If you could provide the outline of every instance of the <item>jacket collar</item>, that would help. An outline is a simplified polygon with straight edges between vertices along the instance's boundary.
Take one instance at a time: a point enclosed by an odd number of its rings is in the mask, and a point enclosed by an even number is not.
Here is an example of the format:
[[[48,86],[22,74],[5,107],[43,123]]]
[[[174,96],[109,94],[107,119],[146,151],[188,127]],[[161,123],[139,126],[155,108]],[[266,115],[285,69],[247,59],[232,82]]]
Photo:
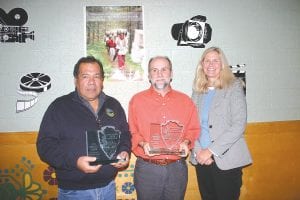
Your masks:
[[[85,106],[91,110],[93,111],[88,101],[83,98],[83,97],[79,95],[78,91],[75,89],[74,93],[73,91],[73,95],[72,99],[77,102]],[[103,91],[102,91],[99,96],[98,99],[99,97],[99,103],[97,112],[97,114],[103,105],[105,101],[107,96],[106,95]]]

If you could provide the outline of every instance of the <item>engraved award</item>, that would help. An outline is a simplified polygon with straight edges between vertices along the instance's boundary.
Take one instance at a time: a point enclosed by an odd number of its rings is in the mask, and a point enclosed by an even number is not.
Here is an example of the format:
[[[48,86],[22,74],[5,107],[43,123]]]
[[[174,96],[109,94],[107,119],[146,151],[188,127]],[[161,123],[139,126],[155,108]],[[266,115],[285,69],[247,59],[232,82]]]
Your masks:
[[[152,154],[158,154],[177,155],[184,155],[185,153],[186,152],[182,151],[179,150],[179,146],[183,139],[183,133],[184,127],[176,121],[167,121],[166,123],[162,124],[156,124],[152,123],[150,126],[150,149],[149,153]]]
[[[118,146],[120,142],[120,136],[121,132],[120,131],[115,129],[115,127],[111,126],[104,126],[106,127],[102,127],[100,130],[92,131],[88,131],[86,132],[87,154],[88,156],[92,156],[97,158],[96,161],[90,163],[90,165],[107,164],[113,163],[114,162],[118,162],[117,156],[116,153]]]

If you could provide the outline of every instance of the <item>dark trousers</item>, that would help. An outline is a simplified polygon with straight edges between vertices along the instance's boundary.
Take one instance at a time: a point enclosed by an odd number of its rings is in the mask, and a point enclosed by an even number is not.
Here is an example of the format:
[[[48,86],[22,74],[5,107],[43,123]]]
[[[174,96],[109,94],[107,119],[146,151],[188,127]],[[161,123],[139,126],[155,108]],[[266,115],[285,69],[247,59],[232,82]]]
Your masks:
[[[134,173],[134,182],[137,194],[137,199],[140,200],[183,200],[185,193],[187,184],[188,174],[187,166],[186,161],[182,159],[176,162],[163,166],[158,165],[146,162],[139,158],[137,158]]]
[[[214,161],[211,165],[199,165],[201,164],[196,165],[196,170],[198,185],[200,192],[202,200],[238,200],[240,195],[240,189],[242,185],[242,168],[238,168],[227,170],[222,170],[217,167]]]

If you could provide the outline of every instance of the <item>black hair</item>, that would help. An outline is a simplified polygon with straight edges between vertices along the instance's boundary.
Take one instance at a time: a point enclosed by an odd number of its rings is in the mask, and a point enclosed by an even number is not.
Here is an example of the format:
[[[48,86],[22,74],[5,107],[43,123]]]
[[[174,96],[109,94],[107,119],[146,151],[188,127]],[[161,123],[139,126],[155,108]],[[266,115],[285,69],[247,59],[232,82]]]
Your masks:
[[[73,74],[74,77],[77,78],[79,71],[80,64],[85,63],[97,63],[99,65],[100,71],[102,78],[104,78],[104,72],[102,63],[99,60],[92,56],[86,56],[88,57],[83,57],[78,60],[74,67]]]

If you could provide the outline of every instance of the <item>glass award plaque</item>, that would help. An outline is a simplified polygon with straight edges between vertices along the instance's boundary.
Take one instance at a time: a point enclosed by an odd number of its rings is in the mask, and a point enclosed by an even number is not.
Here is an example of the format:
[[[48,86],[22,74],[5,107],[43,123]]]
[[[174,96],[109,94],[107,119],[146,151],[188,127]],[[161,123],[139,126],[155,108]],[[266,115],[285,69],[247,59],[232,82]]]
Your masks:
[[[152,154],[158,154],[177,155],[183,155],[186,153],[183,151],[179,151],[180,147],[179,146],[183,139],[183,132],[184,128],[183,125],[182,125],[175,121],[167,121],[166,123],[162,124],[156,124],[152,123],[150,126],[150,139],[149,143],[150,145],[150,149],[149,153]]]
[[[120,131],[115,129],[115,127],[111,126],[107,126],[103,127],[99,130],[91,131],[87,131],[86,134],[86,141],[87,155],[89,156],[96,157],[96,161],[90,163],[90,165],[96,165],[101,164],[101,165],[105,164],[109,164],[114,162],[118,162],[117,156],[116,154],[118,146],[120,142],[120,136],[121,132]]]

